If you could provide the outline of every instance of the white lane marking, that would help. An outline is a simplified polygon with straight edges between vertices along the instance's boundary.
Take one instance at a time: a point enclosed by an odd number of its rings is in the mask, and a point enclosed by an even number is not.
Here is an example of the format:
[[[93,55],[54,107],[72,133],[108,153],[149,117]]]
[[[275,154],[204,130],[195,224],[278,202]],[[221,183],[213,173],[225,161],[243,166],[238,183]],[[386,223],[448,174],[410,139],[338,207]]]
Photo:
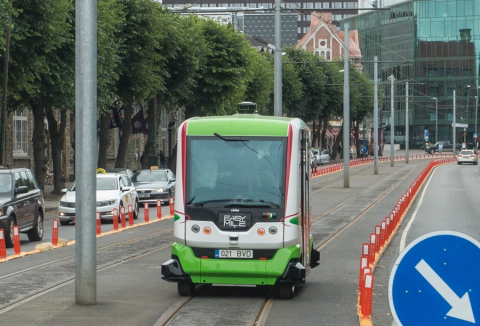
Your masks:
[[[415,267],[416,269],[427,281],[443,298],[452,308],[447,314],[447,316],[467,321],[475,324],[475,320],[469,298],[468,292],[465,293],[462,298],[458,297],[456,294],[440,276],[422,259]]]
[[[436,169],[435,169],[430,176],[430,177],[423,191],[419,201],[410,221],[409,222],[406,227],[402,234],[402,237],[400,243],[400,253],[404,250],[406,242],[406,238],[409,230],[414,220],[423,201],[424,196],[431,180],[433,176],[436,171]]]

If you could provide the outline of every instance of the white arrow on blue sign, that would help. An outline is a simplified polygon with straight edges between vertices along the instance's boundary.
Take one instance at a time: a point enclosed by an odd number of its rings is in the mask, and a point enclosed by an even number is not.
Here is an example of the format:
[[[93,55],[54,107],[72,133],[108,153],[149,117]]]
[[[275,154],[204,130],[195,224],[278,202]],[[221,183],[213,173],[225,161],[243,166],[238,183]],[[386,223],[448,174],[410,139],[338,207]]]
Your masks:
[[[480,243],[474,239],[464,234],[452,231],[440,231],[427,234],[413,241],[398,257],[390,276],[389,285],[389,302],[393,317],[398,326],[427,325],[480,325]]]
[[[478,133],[474,133],[473,136],[473,138],[478,138]]]

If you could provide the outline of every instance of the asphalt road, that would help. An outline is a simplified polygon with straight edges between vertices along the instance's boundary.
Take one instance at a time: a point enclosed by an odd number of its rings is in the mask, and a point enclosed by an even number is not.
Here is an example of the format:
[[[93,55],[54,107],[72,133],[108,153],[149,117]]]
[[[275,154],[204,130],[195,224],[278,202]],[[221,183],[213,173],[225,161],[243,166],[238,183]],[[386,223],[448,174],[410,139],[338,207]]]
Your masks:
[[[97,238],[97,248],[103,248],[97,255],[97,265],[102,269],[97,272],[97,304],[91,307],[75,305],[74,259],[75,245],[14,260],[0,264],[0,306],[1,325],[80,325],[93,324],[116,325],[153,325],[180,300],[175,284],[160,280],[160,264],[170,258],[171,229],[173,221],[170,219],[104,237]],[[305,285],[297,287],[294,300],[279,300],[274,296],[265,325],[358,325],[356,311],[359,261],[362,243],[366,242],[375,225],[386,216],[421,170],[430,160],[411,160],[409,164],[395,161],[395,167],[390,167],[390,163],[380,164],[378,176],[373,174],[373,165],[353,167],[349,171],[362,171],[350,179],[350,189],[343,188],[343,171],[314,179],[312,208],[313,218],[319,218],[312,228],[315,245],[322,244],[320,266],[312,270]],[[476,187],[469,193],[466,185],[478,183],[477,166],[448,165],[437,169],[426,193],[440,191],[442,198],[437,193],[428,201],[425,196],[421,207],[425,206],[424,218],[419,219],[421,208],[407,236],[407,243],[430,230],[429,222],[435,217],[435,227],[442,229],[451,225],[458,225],[457,230],[478,239],[479,232],[474,213]],[[248,325],[252,317],[242,318],[242,309],[252,309],[265,295],[261,289],[225,288],[210,287],[195,298],[182,312],[190,321],[188,325],[208,324],[209,316],[235,311],[238,320],[224,320],[227,325]],[[376,275],[373,315],[375,325],[392,325],[385,284],[388,284],[389,271],[398,254],[397,235],[379,264]],[[67,238],[74,236],[74,226],[60,226],[60,237]],[[29,268],[59,260],[64,259],[56,264],[28,273]],[[37,297],[35,293],[40,289],[55,285],[59,287]],[[23,296],[32,298],[18,306],[7,306]],[[49,225],[56,214],[49,214],[44,225]],[[326,243],[323,242],[339,230],[343,230]],[[333,213],[328,213],[346,201],[349,201]],[[25,270],[12,281],[12,274]],[[155,216],[155,208],[151,208],[150,217]],[[111,224],[102,224],[102,230],[111,226]],[[370,192],[364,190],[375,183]],[[172,325],[179,324],[179,320],[172,320]],[[168,212],[168,206],[163,206],[164,213]],[[408,216],[401,228],[408,223]],[[118,247],[112,246],[126,242]]]
[[[409,212],[397,234],[387,250],[382,257],[375,272],[374,302],[372,310],[374,325],[395,325],[390,308],[388,299],[388,284],[393,266],[402,249],[406,247],[413,241],[421,236],[431,232],[448,230],[463,233],[480,242],[479,203],[478,193],[480,193],[480,170],[479,166],[450,164],[436,168],[420,192],[421,196],[417,197],[415,204]],[[471,298],[472,303],[479,301],[478,294],[476,298]],[[405,243],[401,245],[401,238],[405,237]]]
[[[22,233],[20,235],[20,239],[21,251],[24,252],[34,250],[36,245],[43,242],[52,242],[52,222],[54,219],[58,219],[58,213],[56,212],[45,213],[44,220],[44,236],[42,242],[30,242],[27,235]],[[65,226],[59,225],[59,230],[58,237],[69,241],[75,239],[75,228],[72,222],[71,224]],[[113,223],[110,221],[102,221],[101,228],[102,232],[113,231]],[[150,206],[149,211],[149,219],[152,220],[157,218],[156,206]],[[138,220],[134,220],[134,224],[144,222],[144,209],[140,207]],[[170,210],[168,205],[162,205],[162,216],[169,215]],[[7,256],[14,255],[14,249],[12,248],[7,248]],[[128,225],[128,214],[126,217],[126,225]],[[119,228],[121,228],[120,221],[119,217]]]

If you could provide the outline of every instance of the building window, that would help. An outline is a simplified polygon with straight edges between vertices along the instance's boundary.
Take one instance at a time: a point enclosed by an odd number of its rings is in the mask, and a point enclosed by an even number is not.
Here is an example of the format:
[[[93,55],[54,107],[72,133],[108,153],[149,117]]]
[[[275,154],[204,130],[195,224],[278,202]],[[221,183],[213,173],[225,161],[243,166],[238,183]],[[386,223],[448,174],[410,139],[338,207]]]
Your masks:
[[[445,76],[452,76],[452,69],[450,68],[446,68],[445,71]]]
[[[28,153],[28,140],[27,142],[28,134],[28,110],[24,109],[23,110],[15,111],[13,117],[13,136],[14,144],[13,151],[14,149],[14,154],[25,155]]]
[[[329,62],[330,58],[330,51],[326,51],[326,60],[328,60]]]
[[[429,68],[428,71],[428,76],[431,77],[436,77],[438,76],[438,72],[437,68]]]
[[[430,121],[435,121],[436,119],[436,113],[430,113]]]
[[[471,71],[468,69],[464,69],[463,72],[463,76],[471,76]]]
[[[449,121],[453,121],[453,114],[452,113],[448,113],[447,116],[447,120]]]
[[[325,59],[325,51],[321,51],[321,57]]]

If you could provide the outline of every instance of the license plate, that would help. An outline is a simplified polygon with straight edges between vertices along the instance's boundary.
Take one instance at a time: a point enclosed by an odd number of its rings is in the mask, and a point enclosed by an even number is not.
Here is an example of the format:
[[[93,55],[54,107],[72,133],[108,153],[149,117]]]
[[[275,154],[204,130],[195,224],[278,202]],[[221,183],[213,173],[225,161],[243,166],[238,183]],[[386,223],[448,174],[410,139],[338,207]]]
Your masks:
[[[139,194],[139,196],[138,194],[139,198],[145,198],[150,197],[150,194]]]
[[[233,230],[246,229],[250,228],[252,222],[252,218],[251,213],[229,212],[228,213],[224,212],[219,212],[219,227],[224,230]]]
[[[253,257],[253,250],[230,250],[216,249],[215,252],[215,258],[235,258],[252,259]]]

